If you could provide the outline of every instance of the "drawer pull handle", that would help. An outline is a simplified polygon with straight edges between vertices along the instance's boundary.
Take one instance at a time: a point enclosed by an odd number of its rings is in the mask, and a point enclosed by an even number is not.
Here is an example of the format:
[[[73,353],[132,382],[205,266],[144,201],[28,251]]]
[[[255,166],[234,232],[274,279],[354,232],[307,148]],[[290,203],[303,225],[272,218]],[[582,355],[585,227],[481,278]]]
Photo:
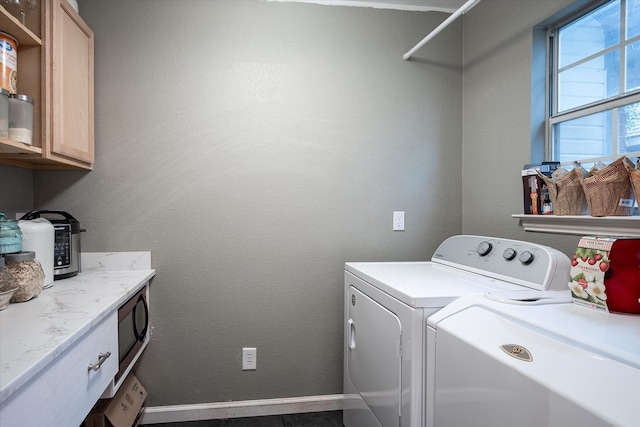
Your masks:
[[[108,358],[111,356],[111,352],[107,351],[109,352],[99,354],[98,363],[94,365],[88,365],[88,370],[91,371],[91,370],[95,371],[99,370],[101,366],[106,360]]]

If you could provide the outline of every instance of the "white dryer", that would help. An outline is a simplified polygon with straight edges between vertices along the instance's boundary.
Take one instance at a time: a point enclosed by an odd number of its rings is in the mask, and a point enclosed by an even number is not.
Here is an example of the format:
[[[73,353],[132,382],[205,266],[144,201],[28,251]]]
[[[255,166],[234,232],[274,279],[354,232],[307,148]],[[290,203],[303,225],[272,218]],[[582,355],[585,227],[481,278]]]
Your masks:
[[[535,305],[531,306],[500,303],[480,296],[461,298],[437,313],[428,320],[427,365],[427,427],[467,426],[490,427],[507,424],[522,427],[557,427],[576,426],[587,427],[616,426],[633,427],[640,426],[640,317],[636,315],[597,312],[574,304]]]
[[[462,235],[452,237],[441,243],[430,261],[416,262],[345,263],[345,298],[344,401],[343,422],[345,427],[422,427],[424,423],[426,344],[427,318],[463,295],[522,290],[525,299],[529,299],[532,289],[537,296],[544,297],[544,290],[563,289],[567,297],[570,262],[567,256],[551,248],[531,243],[493,237]]]

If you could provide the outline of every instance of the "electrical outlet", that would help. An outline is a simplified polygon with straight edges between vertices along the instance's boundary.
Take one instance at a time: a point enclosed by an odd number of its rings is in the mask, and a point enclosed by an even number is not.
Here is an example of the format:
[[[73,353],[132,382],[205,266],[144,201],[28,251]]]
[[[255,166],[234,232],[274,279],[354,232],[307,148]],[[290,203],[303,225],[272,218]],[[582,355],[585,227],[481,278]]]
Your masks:
[[[394,211],[393,214],[393,231],[404,231],[405,229],[405,212],[403,211]]]
[[[242,370],[256,370],[256,364],[257,360],[256,355],[256,348],[242,348]]]

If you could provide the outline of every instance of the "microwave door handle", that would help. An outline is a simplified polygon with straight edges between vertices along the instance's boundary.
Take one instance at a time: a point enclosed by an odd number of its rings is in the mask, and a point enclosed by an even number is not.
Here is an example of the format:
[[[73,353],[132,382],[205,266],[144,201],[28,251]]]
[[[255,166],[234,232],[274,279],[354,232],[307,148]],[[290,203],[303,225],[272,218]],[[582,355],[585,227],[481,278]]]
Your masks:
[[[148,307],[144,298],[141,294],[138,299],[138,303],[135,304],[133,308],[133,320],[134,335],[138,341],[144,341],[147,332],[149,321],[149,314]],[[145,323],[142,332],[138,333],[136,321],[136,310],[140,301],[144,307],[145,317]]]

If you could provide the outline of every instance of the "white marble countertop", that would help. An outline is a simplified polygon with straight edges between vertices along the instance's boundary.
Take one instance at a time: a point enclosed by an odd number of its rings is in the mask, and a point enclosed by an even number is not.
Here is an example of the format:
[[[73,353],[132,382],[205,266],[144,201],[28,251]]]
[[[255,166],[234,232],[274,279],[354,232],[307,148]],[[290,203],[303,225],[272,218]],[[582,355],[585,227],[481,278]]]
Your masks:
[[[71,278],[55,281],[52,287],[43,290],[38,297],[24,303],[13,303],[0,313],[0,404],[7,398],[37,374],[110,313],[114,311],[155,275],[155,270],[151,269],[150,252],[121,252],[119,253],[83,253],[81,258],[82,272]]]

